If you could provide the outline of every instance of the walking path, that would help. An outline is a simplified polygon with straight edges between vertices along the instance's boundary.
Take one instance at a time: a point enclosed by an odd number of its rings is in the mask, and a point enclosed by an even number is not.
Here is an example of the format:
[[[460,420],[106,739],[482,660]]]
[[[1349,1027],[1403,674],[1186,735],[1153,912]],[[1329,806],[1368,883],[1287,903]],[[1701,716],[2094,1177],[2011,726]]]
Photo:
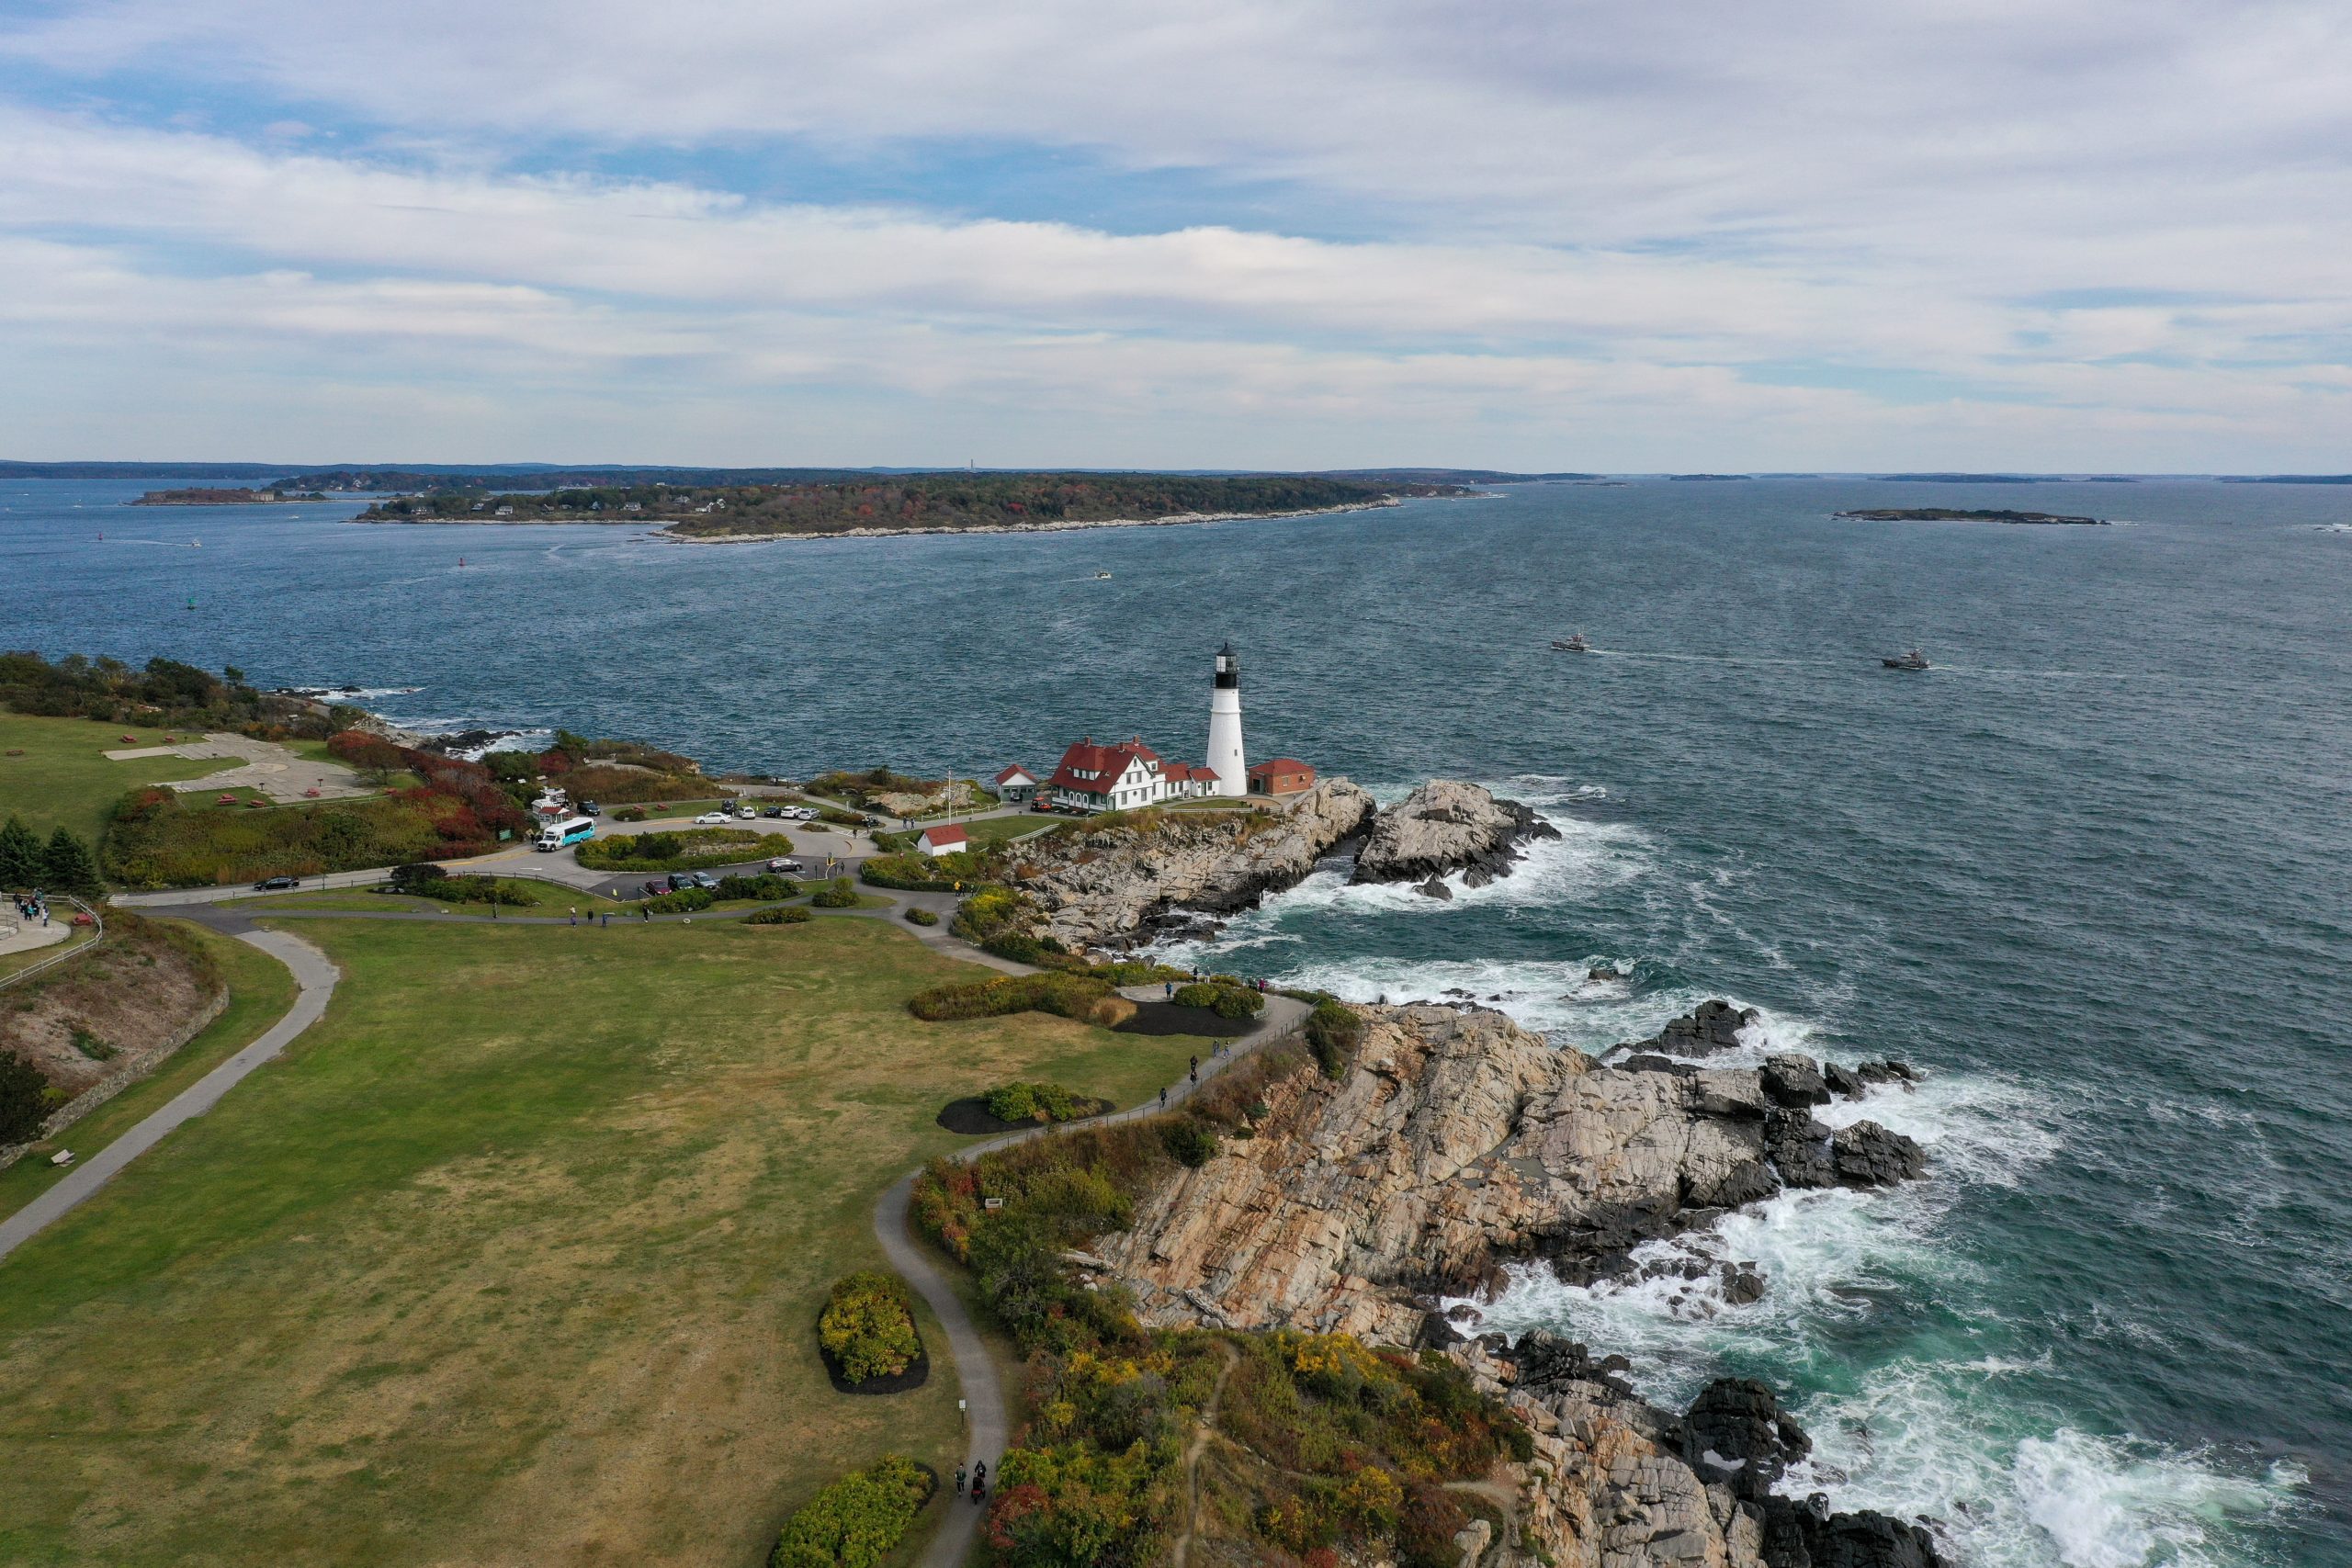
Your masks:
[[[912,1235],[908,1224],[911,1188],[921,1171],[911,1171],[891,1185],[876,1205],[873,1229],[891,1266],[917,1290],[944,1328],[965,1400],[968,1458],[997,1465],[1009,1442],[1005,1398],[996,1368],[967,1308],[928,1248]],[[1294,998],[1270,994],[1257,1028],[1201,1065],[1199,1081],[1181,1080],[1170,1089],[1165,1109],[1172,1111],[1234,1064],[1269,1043],[1297,1032],[1311,1009]],[[958,1568],[969,1551],[985,1509],[951,1495],[948,1513],[920,1561],[922,1568]],[[952,1157],[967,1164],[984,1155],[1047,1134],[1053,1128],[1042,1127],[1008,1134],[955,1151]],[[1155,1099],[1125,1111],[1075,1125],[1111,1125],[1165,1113]],[[1035,973],[1031,968],[997,960],[997,965],[1019,973]],[[1157,991],[1157,987],[1133,987],[1129,993]]]
[[[292,1007],[275,1025],[149,1116],[135,1124],[0,1224],[0,1258],[6,1256],[93,1194],[111,1178],[181,1124],[209,1110],[249,1073],[275,1057],[323,1013],[341,973],[317,948],[288,933],[249,931],[238,933],[243,941],[278,958],[293,972],[300,990]]]

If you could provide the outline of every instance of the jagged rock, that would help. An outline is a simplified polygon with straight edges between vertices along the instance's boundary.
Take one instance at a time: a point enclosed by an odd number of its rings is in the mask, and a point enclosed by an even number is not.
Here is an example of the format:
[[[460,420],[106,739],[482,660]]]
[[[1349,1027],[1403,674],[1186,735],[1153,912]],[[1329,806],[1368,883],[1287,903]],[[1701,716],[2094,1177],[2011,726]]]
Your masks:
[[[1610,965],[1603,964],[1589,968],[1588,980],[1595,982],[1617,981],[1624,977],[1617,969]]]
[[[1453,894],[1442,876],[1432,875],[1426,881],[1416,886],[1415,891],[1422,896],[1443,901],[1452,901]]]
[[[1801,1110],[1777,1109],[1766,1117],[1766,1153],[1786,1186],[1804,1189],[1823,1188],[1838,1184],[1831,1131]]]
[[[1898,1060],[1888,1060],[1861,1063],[1854,1069],[1856,1076],[1868,1085],[1887,1082],[1899,1082],[1906,1085],[1915,1084],[1919,1074],[1909,1065]]]
[[[1926,1155],[1916,1142],[1872,1121],[1863,1121],[1839,1131],[1833,1140],[1834,1161],[1838,1181],[1846,1186],[1869,1187],[1892,1185],[1920,1177],[1926,1171]]]
[[[1733,1268],[1728,1266],[1724,1284],[1724,1299],[1730,1305],[1740,1306],[1751,1305],[1763,1299],[1767,1292],[1767,1282],[1762,1273],[1750,1263]]]
[[[1321,858],[1363,829],[1376,807],[1370,795],[1346,778],[1323,779],[1277,815],[1183,811],[1023,845],[1012,882],[1035,912],[1030,934],[1052,937],[1072,947],[1121,947],[1163,933],[1168,926],[1196,923],[1199,914],[1224,915],[1250,907],[1266,893],[1292,887],[1311,874]]]
[[[1790,1054],[1768,1056],[1760,1072],[1765,1093],[1779,1106],[1799,1108],[1827,1103],[1831,1098],[1831,1083],[1824,1077],[1826,1069],[1806,1055]]]
[[[1494,1538],[1493,1527],[1484,1518],[1474,1518],[1452,1537],[1452,1543],[1462,1553],[1458,1568],[1476,1568]]]
[[[1420,882],[1461,870],[1479,869],[1487,881],[1508,873],[1520,855],[1518,845],[1530,839],[1558,838],[1558,830],[1521,803],[1497,798],[1481,785],[1439,779],[1421,786],[1402,801],[1377,812],[1359,852],[1352,880],[1359,883],[1394,881]]]
[[[1646,1052],[1688,1058],[1703,1058],[1741,1048],[1739,1032],[1761,1020],[1756,1009],[1739,1009],[1720,998],[1703,1002],[1690,1014],[1672,1020],[1652,1040],[1621,1044],[1609,1053],[1612,1056],[1621,1052]]]
[[[1822,1070],[1827,1087],[1836,1095],[1849,1098],[1859,1097],[1867,1092],[1871,1082],[1856,1071],[1835,1064],[1824,1064]]]
[[[1726,1378],[1713,1382],[1691,1405],[1680,1423],[1680,1445],[1684,1458],[1703,1473],[1728,1485],[1742,1500],[1758,1501],[1770,1495],[1788,1466],[1811,1452],[1811,1440],[1795,1423],[1780,1410],[1776,1395],[1765,1385],[1753,1380]]]

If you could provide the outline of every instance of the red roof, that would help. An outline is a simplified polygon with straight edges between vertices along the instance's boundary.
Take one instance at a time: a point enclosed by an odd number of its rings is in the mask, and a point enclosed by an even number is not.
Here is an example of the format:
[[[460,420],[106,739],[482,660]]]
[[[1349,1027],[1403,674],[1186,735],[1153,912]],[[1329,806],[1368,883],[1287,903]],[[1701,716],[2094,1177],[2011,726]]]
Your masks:
[[[1000,785],[1004,785],[1013,781],[1016,777],[1035,781],[1034,776],[1017,764],[1007,767],[995,775],[991,782]]]
[[[965,826],[951,823],[932,826],[923,830],[921,837],[929,843],[936,845],[967,842],[968,835]]]
[[[1088,739],[1068,748],[1046,787],[1098,795],[1109,794],[1131,760],[1139,758],[1148,766],[1159,763],[1159,756],[1137,739],[1108,745],[1098,745]]]
[[[1201,780],[1215,780],[1219,776],[1204,764],[1191,764],[1181,762],[1165,763],[1162,770],[1164,777],[1172,782],[1184,782]]]
[[[1313,774],[1314,770],[1312,766],[1297,760],[1287,758],[1273,758],[1249,766],[1249,774],[1255,775],[1262,773],[1300,773]]]

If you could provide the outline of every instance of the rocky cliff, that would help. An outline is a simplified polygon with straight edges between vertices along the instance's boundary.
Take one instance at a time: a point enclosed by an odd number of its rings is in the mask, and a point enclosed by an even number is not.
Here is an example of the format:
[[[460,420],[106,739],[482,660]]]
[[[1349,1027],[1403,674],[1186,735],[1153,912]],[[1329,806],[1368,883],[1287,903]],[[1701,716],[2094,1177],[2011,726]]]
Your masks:
[[[1486,1568],[1538,1561],[1600,1568],[1709,1563],[1726,1568],[1917,1568],[1935,1561],[1928,1537],[1888,1519],[1887,1549],[1856,1555],[1835,1544],[1877,1525],[1770,1496],[1770,1478],[1743,1482],[1737,1455],[1715,1446],[1722,1468],[1685,1452],[1684,1422],[1644,1404],[1573,1346],[1530,1371],[1498,1336],[1464,1343],[1434,1311],[1438,1294],[1470,1294],[1496,1281],[1501,1261],[1542,1257],[1572,1281],[1629,1268],[1632,1248],[1790,1185],[1871,1184],[1917,1175],[1925,1164],[1916,1145],[1867,1121],[1834,1134],[1808,1113],[1827,1097],[1826,1076],[1808,1057],[1781,1057],[1766,1067],[1706,1068],[1636,1048],[1637,1062],[1615,1067],[1555,1046],[1490,1010],[1419,1004],[1369,1009],[1356,1060],[1339,1082],[1302,1074],[1270,1085],[1258,1137],[1235,1141],[1140,1202],[1132,1229],[1097,1242],[1096,1267],[1129,1284],[1146,1323],[1340,1331],[1394,1345],[1447,1343],[1485,1385],[1517,1407],[1538,1438],[1515,1513],[1517,1536],[1475,1558]],[[1751,1265],[1725,1264],[1724,1301],[1753,1300],[1766,1286]],[[1673,1038],[1707,1032],[1694,1018]]]
[[[1324,780],[1281,809],[1219,811],[1169,810],[1096,827],[1077,826],[1036,843],[1022,844],[1011,879],[1036,911],[1035,932],[1074,946],[1126,946],[1182,925],[1186,912],[1221,916],[1250,907],[1266,893],[1293,886],[1313,872],[1318,860],[1362,831],[1375,809],[1369,794],[1344,777]]]
[[[1352,880],[1360,883],[1404,881],[1421,883],[1433,896],[1449,897],[1442,879],[1454,871],[1464,871],[1465,885],[1478,887],[1507,873],[1521,856],[1520,845],[1530,839],[1559,838],[1558,830],[1522,803],[1498,798],[1478,784],[1436,779],[1376,814],[1359,853]]]

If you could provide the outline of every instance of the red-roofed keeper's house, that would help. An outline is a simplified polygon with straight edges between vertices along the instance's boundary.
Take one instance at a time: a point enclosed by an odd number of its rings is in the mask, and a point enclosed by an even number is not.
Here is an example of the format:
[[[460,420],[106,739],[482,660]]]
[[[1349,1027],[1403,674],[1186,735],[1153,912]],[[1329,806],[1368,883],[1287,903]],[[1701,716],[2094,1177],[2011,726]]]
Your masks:
[[[1016,764],[1005,768],[993,777],[990,784],[1001,800],[1011,804],[1021,804],[1029,801],[1037,790],[1039,781],[1026,770]]]
[[[934,825],[924,829],[917,838],[916,846],[921,852],[934,857],[961,852],[970,848],[969,834],[963,825],[952,823]]]
[[[1312,788],[1316,781],[1316,771],[1312,766],[1294,759],[1277,758],[1260,761],[1249,767],[1248,775],[1250,793],[1274,796],[1302,793]]]
[[[1137,738],[1124,742],[1097,744],[1090,737],[1069,748],[1043,791],[1057,805],[1093,811],[1123,810],[1213,792],[1215,775],[1196,765],[1167,762]]]

